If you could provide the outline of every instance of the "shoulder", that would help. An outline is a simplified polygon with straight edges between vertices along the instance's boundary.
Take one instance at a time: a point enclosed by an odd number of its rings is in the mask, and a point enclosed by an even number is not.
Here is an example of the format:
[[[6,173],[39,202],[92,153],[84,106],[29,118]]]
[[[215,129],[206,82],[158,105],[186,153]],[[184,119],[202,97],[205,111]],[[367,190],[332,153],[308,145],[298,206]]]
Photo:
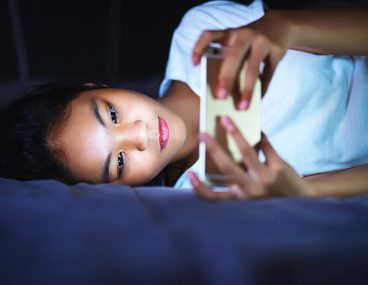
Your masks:
[[[193,29],[197,31],[199,30],[212,29],[221,29],[245,25],[259,18],[264,15],[263,2],[259,0],[249,2],[249,4],[244,4],[231,1],[210,1],[194,7],[188,10],[184,15],[177,30],[182,31],[189,31]]]

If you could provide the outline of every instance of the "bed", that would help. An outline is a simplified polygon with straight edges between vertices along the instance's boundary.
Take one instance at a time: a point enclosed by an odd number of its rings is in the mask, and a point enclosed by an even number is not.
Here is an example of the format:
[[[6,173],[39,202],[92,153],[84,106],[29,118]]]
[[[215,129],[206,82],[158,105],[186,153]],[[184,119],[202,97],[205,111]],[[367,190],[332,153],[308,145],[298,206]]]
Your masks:
[[[316,200],[297,198],[276,198],[244,201],[212,202],[201,200],[190,191],[174,191],[170,188],[155,186],[133,188],[114,184],[104,184],[94,185],[82,183],[71,186],[52,180],[45,180],[22,182],[9,179],[0,179],[0,284],[38,284],[216,284],[368,284],[368,194],[347,199],[325,198]]]

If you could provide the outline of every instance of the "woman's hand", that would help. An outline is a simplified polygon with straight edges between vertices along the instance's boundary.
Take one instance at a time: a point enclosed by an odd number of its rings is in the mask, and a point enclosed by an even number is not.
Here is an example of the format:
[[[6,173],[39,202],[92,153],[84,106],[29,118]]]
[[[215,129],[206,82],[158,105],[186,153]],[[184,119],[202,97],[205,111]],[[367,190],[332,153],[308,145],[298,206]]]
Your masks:
[[[267,161],[263,164],[259,161],[257,153],[248,143],[241,134],[239,130],[234,124],[229,117],[222,117],[221,122],[222,126],[232,135],[243,157],[242,162],[245,167],[246,171],[229,157],[225,152],[213,138],[206,134],[201,134],[201,140],[205,142],[207,150],[220,172],[229,177],[230,183],[230,192],[215,192],[203,184],[194,173],[189,172],[188,176],[196,192],[200,197],[211,200],[244,199],[279,195],[296,196],[313,196],[313,189],[295,172],[295,170],[279,157],[264,134],[262,134],[261,143],[261,148]]]
[[[262,85],[262,94],[266,92],[267,88],[278,63],[290,46],[292,38],[292,27],[286,19],[282,15],[276,11],[270,11],[260,19],[245,26],[237,28],[222,30],[208,30],[203,32],[196,43],[192,51],[192,56],[193,64],[199,64],[201,56],[211,42],[216,42],[227,48],[224,56],[224,60],[219,73],[218,84],[216,92],[218,98],[226,98],[231,92],[245,59],[249,60],[246,74],[244,90],[242,90],[237,105],[239,109],[247,109],[249,106],[255,83],[259,73],[261,63],[264,62],[264,69],[261,75]]]

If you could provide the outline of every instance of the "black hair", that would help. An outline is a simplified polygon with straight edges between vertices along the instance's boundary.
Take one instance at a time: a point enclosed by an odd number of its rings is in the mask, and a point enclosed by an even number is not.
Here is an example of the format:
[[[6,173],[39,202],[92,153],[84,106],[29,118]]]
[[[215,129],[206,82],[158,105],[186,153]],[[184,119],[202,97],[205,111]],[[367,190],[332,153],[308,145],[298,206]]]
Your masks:
[[[0,109],[0,176],[3,177],[21,180],[46,179],[56,179],[69,184],[79,182],[68,170],[62,163],[54,149],[50,144],[49,137],[55,129],[66,120],[70,113],[70,105],[73,100],[84,91],[103,88],[107,86],[85,83],[78,81],[55,81],[32,87],[24,93],[21,98],[7,106]]]

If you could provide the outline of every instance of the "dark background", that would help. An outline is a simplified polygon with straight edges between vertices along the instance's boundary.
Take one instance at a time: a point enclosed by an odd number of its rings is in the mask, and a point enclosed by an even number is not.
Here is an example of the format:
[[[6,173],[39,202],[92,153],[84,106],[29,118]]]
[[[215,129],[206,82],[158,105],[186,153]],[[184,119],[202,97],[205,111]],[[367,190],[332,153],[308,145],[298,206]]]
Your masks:
[[[88,1],[80,0],[0,0],[0,82],[12,80],[24,80],[49,78],[56,79],[124,80],[132,80],[162,77],[166,62],[172,33],[187,9],[205,1],[194,0],[176,1],[141,1],[97,0]],[[363,3],[367,1],[336,1],[328,0],[320,1],[281,0],[266,2],[272,8],[290,9],[306,8]]]
[[[70,78],[140,78],[160,74],[164,68],[172,32],[186,9],[204,1],[132,1],[98,0],[89,1],[77,0],[22,0],[14,1],[2,0],[0,6],[1,45],[3,50],[0,55],[0,78],[4,80],[20,77],[17,59],[10,6],[10,2],[16,3],[17,11],[19,17],[26,58],[28,74],[32,77]]]

